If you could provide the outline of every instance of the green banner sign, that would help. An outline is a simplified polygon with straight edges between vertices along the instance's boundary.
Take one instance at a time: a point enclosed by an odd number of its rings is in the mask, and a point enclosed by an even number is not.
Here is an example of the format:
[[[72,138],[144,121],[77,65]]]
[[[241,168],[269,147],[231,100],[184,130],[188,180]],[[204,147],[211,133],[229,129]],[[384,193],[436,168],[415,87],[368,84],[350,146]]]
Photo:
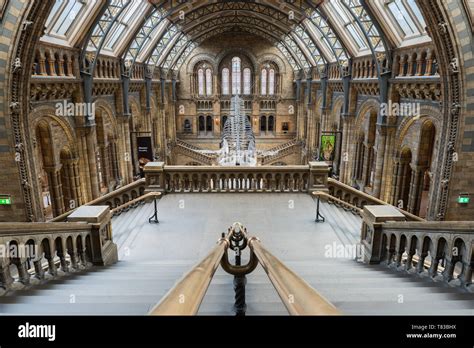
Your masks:
[[[0,196],[0,205],[11,205],[12,203],[11,197],[9,196],[8,196],[2,195],[4,196]]]

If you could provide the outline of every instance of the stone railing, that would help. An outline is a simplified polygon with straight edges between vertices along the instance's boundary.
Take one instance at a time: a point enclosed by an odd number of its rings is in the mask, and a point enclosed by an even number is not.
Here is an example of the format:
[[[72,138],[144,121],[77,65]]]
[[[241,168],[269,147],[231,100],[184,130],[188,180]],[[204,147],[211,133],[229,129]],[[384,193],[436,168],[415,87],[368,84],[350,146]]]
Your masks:
[[[211,165],[216,162],[214,157],[201,152],[202,149],[185,142],[181,140],[177,140],[175,145],[173,149],[177,152],[187,156],[205,165]]]
[[[364,249],[364,262],[369,263],[384,263],[396,269],[431,277],[435,280],[448,282],[452,285],[468,286],[472,291],[472,269],[474,265],[474,222],[438,221],[406,222],[406,217],[399,211],[392,206],[365,206],[363,212],[363,221],[361,237],[361,243]]]
[[[60,222],[34,223],[0,223],[0,246],[2,253],[0,260],[0,295],[9,290],[14,290],[68,273],[80,271],[95,265],[105,266],[115,263],[118,259],[117,248],[112,238],[110,209],[106,206],[82,206],[70,215],[67,223]]]
[[[107,205],[110,209],[114,209],[123,205],[128,202],[137,198],[143,195],[145,191],[145,179],[140,179],[118,189],[105,195],[93,200],[83,205],[84,206],[96,206]],[[71,210],[48,221],[51,222],[57,222],[66,221],[68,216],[76,210]]]
[[[213,166],[171,166],[165,165],[161,162],[151,162],[145,166],[145,174],[147,191],[170,192],[292,192],[327,191],[328,165],[322,162],[312,162],[308,165],[296,166],[223,167]]]
[[[390,204],[367,194],[352,187],[342,183],[332,178],[328,178],[328,186],[329,194],[336,198],[348,203],[359,208],[362,208],[366,205],[386,205],[391,206]],[[417,216],[399,208],[396,208],[405,216],[407,220],[412,221],[425,221],[424,219]]]

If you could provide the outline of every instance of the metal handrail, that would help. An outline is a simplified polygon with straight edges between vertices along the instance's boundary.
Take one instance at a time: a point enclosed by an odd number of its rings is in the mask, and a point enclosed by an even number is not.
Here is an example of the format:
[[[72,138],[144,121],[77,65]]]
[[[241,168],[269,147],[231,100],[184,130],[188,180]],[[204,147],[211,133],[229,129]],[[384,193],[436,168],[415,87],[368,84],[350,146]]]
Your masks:
[[[354,205],[351,204],[344,201],[325,192],[319,191],[314,191],[316,192],[312,192],[312,195],[318,198],[320,198],[324,199],[329,202],[332,202],[341,206],[356,213],[360,216],[361,216],[363,210]]]
[[[158,198],[163,194],[160,192],[150,192],[146,194],[127,202],[111,210],[111,213],[114,214],[134,205],[149,198]]]
[[[216,245],[209,254],[190,270],[163,298],[149,313],[151,315],[196,315],[209,286],[214,274],[220,263],[225,251],[230,245],[229,239],[230,233],[225,237],[220,238]]]
[[[306,282],[266,249],[264,248],[259,239],[255,237],[248,238],[248,245],[255,254],[268,276],[272,284],[277,292],[290,315],[337,315],[341,314],[332,303],[327,300]]]

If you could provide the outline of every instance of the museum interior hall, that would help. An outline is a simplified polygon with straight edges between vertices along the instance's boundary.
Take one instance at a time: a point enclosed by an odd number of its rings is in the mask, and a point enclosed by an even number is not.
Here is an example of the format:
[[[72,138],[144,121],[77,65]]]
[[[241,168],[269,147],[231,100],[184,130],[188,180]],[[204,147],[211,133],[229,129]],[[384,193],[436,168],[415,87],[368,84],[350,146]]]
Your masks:
[[[76,315],[474,315],[474,191],[474,1],[465,0],[0,0],[0,315],[72,314]]]

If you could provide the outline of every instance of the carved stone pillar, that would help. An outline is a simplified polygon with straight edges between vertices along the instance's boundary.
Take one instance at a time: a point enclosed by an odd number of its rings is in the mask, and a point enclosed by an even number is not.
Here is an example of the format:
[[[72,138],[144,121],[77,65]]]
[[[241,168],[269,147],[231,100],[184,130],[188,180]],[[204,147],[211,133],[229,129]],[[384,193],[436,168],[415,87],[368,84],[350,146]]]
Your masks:
[[[54,57],[51,57],[47,59],[47,64],[49,65],[50,73],[51,71],[51,76],[57,76],[57,74],[55,68],[55,61]]]
[[[369,181],[369,177],[370,173],[369,174],[370,169],[370,165],[372,158],[372,153],[371,149],[372,145],[364,143],[363,145],[364,149],[363,151],[364,155],[363,160],[363,171],[362,178],[363,186],[366,186]]]
[[[385,147],[387,139],[387,131],[386,126],[379,126],[379,130],[377,136],[378,137],[377,144],[377,154],[375,160],[375,173],[373,183],[373,190],[372,194],[377,198],[381,198],[382,184],[383,180],[384,162],[385,157],[389,155],[386,151]]]
[[[49,185],[52,195],[52,205],[54,216],[62,215],[65,211],[64,200],[61,182],[60,173],[60,166],[56,167],[46,167],[44,168],[48,176]]]
[[[47,76],[46,61],[46,59],[40,57],[39,62],[40,75]]]
[[[392,205],[398,206],[399,189],[400,183],[401,185],[402,170],[402,166],[399,159],[394,160],[393,172],[392,183],[392,188],[389,203],[390,201]]]
[[[61,76],[65,76],[64,65],[64,61],[62,58],[61,61],[60,59],[58,63],[59,71],[59,75]]]
[[[73,64],[72,58],[73,60],[72,56],[71,58],[67,60],[67,68],[68,72],[67,76],[72,77],[74,77]]]
[[[412,76],[414,72],[413,71],[414,66],[413,62],[413,58],[410,56],[408,59],[408,65],[407,76]]]
[[[97,141],[95,135],[95,129],[90,129],[86,136],[87,152],[88,159],[89,165],[89,171],[90,169],[89,176],[91,185],[92,197],[94,199],[99,197],[100,193],[98,175],[97,166],[96,143]]]
[[[411,183],[410,188],[409,198],[408,205],[408,211],[414,214],[418,214],[419,209],[421,201],[421,194],[423,187],[423,171],[420,167],[414,166],[412,169]]]

